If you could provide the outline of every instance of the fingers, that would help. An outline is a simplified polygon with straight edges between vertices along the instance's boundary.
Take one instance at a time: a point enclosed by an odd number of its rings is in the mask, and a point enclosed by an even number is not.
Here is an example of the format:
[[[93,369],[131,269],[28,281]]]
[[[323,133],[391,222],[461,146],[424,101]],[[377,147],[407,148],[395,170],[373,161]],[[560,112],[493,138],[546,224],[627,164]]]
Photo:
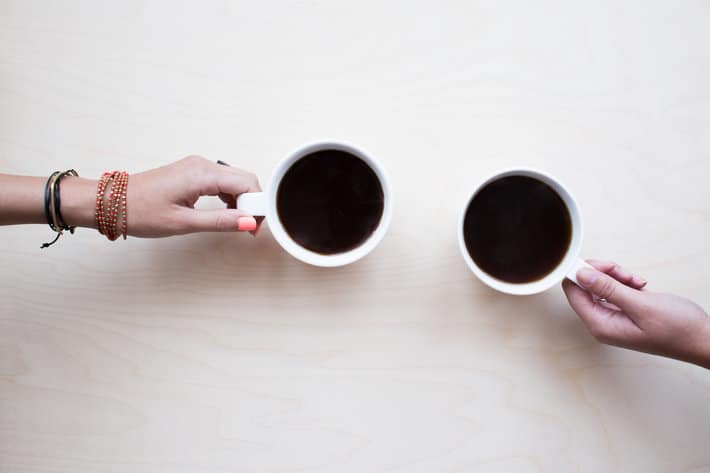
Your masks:
[[[228,208],[236,208],[236,196],[248,192],[261,192],[262,189],[255,174],[250,173],[233,167],[216,163],[209,163],[214,165],[211,170],[218,172],[218,177],[217,184],[218,188],[216,193],[227,204]],[[263,216],[257,216],[255,219],[255,225],[247,230],[254,236],[258,234],[263,220]]]
[[[257,223],[255,218],[247,215],[237,209],[222,209],[204,210],[184,209],[180,217],[186,232],[190,233],[195,232],[225,232],[248,231],[253,232],[257,227]]]
[[[577,272],[577,279],[581,285],[597,298],[602,299],[611,303],[626,311],[635,307],[640,303],[641,292],[618,281],[609,275],[595,269],[583,268]]]
[[[564,280],[562,286],[565,294],[572,308],[579,316],[585,324],[592,335],[596,337],[602,332],[604,320],[608,315],[610,309],[600,305],[595,302],[590,293],[568,280]]]
[[[609,275],[618,281],[626,285],[637,289],[641,289],[646,286],[647,282],[644,278],[633,274],[629,271],[613,262],[601,260],[591,259],[586,261],[598,270]]]
[[[227,204],[228,209],[236,209],[236,197],[246,192],[261,192],[261,187],[255,174],[225,164],[211,161],[199,156],[190,156],[181,160],[188,168],[191,174],[201,176],[198,180],[198,195],[216,195]],[[248,230],[255,236],[258,234],[263,218],[262,216],[256,216],[256,226]],[[215,231],[213,230],[197,230],[201,231]]]
[[[570,281],[565,279],[562,284],[563,290],[572,308],[582,320],[591,334],[598,340],[604,343],[624,346],[635,342],[642,334],[635,322],[624,313],[613,309],[595,300],[591,294]]]
[[[216,185],[216,191],[209,195],[224,194],[233,196],[237,196],[243,193],[250,192],[260,192],[261,188],[256,175],[236,168],[223,166],[213,163],[215,166],[211,166],[209,177],[214,180],[209,185]]]
[[[185,177],[191,181],[196,183],[200,195],[214,195],[225,194],[233,196],[237,196],[246,192],[257,192],[261,191],[258,179],[254,174],[237,168],[219,164],[199,156],[189,156],[180,161],[186,175]]]

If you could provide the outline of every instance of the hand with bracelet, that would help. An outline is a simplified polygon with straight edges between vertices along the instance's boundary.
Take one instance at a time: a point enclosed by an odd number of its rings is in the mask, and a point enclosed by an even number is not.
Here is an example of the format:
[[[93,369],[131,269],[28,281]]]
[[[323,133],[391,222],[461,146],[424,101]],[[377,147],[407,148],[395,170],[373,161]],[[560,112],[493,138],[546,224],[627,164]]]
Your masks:
[[[236,199],[241,193],[261,191],[256,175],[236,168],[222,165],[197,156],[190,156],[169,165],[129,176],[122,172],[104,173],[100,181],[78,177],[72,170],[62,173],[56,172],[48,178],[0,174],[0,225],[25,224],[47,224],[58,233],[78,227],[94,228],[113,240],[120,236],[163,237],[198,232],[248,231],[256,235],[259,225],[255,218],[236,209]],[[198,210],[193,207],[201,196],[217,196],[228,205],[223,209]]]

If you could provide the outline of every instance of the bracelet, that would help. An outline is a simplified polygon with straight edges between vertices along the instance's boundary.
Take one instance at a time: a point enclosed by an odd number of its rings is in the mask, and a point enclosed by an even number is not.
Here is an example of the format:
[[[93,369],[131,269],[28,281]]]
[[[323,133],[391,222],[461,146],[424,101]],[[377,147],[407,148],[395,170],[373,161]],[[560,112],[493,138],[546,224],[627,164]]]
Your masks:
[[[95,218],[97,229],[101,234],[106,235],[109,240],[113,241],[122,235],[124,240],[127,238],[127,198],[128,173],[123,171],[104,172],[97,186]],[[110,189],[109,195],[107,200],[105,199],[106,193]]]
[[[56,228],[53,224],[50,215],[50,197],[51,187],[50,185],[55,177],[61,172],[55,170],[49,177],[45,185],[44,192],[44,211],[46,220],[51,229],[56,232]],[[45,248],[53,244],[56,239],[50,243],[46,243],[41,246],[41,248]]]
[[[102,175],[99,181],[97,189],[97,196],[95,214],[97,228],[100,234],[106,234],[106,223],[103,212],[104,202],[104,196],[105,190],[108,184],[109,180],[113,179],[113,174],[105,171]]]
[[[78,173],[75,170],[71,169],[63,172],[55,171],[50,175],[45,185],[44,194],[44,211],[47,222],[51,229],[57,233],[55,239],[50,242],[42,244],[40,248],[46,248],[54,244],[66,229],[73,234],[76,227],[67,225],[61,215],[61,210],[60,183],[63,178],[67,176],[74,176],[78,177]]]
[[[66,224],[61,213],[61,205],[60,182],[64,177],[69,176],[78,177],[78,173],[74,169],[70,169],[58,175],[55,180],[53,188],[54,194],[54,205],[55,217],[60,228],[67,230],[73,235],[77,226],[71,226]]]

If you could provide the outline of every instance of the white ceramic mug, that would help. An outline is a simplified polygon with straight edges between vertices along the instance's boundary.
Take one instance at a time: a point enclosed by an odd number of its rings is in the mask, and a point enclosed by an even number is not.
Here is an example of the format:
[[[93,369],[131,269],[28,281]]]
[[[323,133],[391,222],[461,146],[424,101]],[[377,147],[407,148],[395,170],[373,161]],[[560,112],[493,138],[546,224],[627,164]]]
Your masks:
[[[486,179],[478,186],[467,201],[461,212],[458,225],[458,237],[461,254],[472,272],[484,283],[492,288],[505,293],[516,295],[529,295],[543,292],[567,278],[578,284],[576,273],[581,267],[591,267],[579,257],[582,245],[583,227],[582,217],[576,202],[568,190],[559,181],[547,174],[535,170],[518,168],[498,173]],[[467,250],[464,237],[464,221],[468,207],[479,191],[495,180],[510,176],[526,176],[545,183],[557,193],[564,203],[570,215],[572,227],[572,236],[565,255],[555,269],[539,280],[523,283],[511,283],[496,278],[483,271],[475,262]]]
[[[246,193],[239,196],[237,200],[237,208],[255,216],[264,216],[268,222],[271,232],[279,244],[289,253],[296,258],[306,263],[317,266],[332,267],[345,265],[353,262],[365,256],[377,246],[384,236],[390,223],[392,211],[392,199],[388,177],[383,167],[369,154],[349,144],[335,141],[324,141],[305,145],[284,159],[276,168],[264,192]],[[342,151],[359,158],[369,166],[378,178],[382,188],[384,201],[383,210],[378,226],[362,244],[348,251],[334,254],[320,254],[305,248],[292,239],[285,229],[279,217],[276,204],[278,190],[282,179],[288,170],[299,160],[313,153],[324,150],[333,150]]]

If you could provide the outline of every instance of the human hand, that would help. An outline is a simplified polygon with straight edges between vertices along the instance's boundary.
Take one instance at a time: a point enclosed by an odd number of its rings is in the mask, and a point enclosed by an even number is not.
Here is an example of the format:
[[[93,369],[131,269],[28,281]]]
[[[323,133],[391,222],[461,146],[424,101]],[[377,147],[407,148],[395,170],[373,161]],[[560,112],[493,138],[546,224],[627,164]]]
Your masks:
[[[563,282],[563,289],[570,304],[596,339],[603,343],[678,359],[710,368],[710,318],[698,305],[681,297],[644,290],[647,281],[610,262],[589,259],[588,263],[597,269],[582,268],[577,274],[577,278],[584,289],[567,280]]]
[[[141,237],[160,237],[197,232],[213,232],[250,231],[254,236],[258,231],[258,224],[255,218],[236,208],[236,197],[243,193],[261,191],[257,177],[253,174],[234,167],[223,166],[199,156],[188,156],[180,161],[158,168],[129,176],[127,196],[127,229],[129,235]],[[228,207],[224,209],[196,210],[194,206],[200,196],[218,196]]]

